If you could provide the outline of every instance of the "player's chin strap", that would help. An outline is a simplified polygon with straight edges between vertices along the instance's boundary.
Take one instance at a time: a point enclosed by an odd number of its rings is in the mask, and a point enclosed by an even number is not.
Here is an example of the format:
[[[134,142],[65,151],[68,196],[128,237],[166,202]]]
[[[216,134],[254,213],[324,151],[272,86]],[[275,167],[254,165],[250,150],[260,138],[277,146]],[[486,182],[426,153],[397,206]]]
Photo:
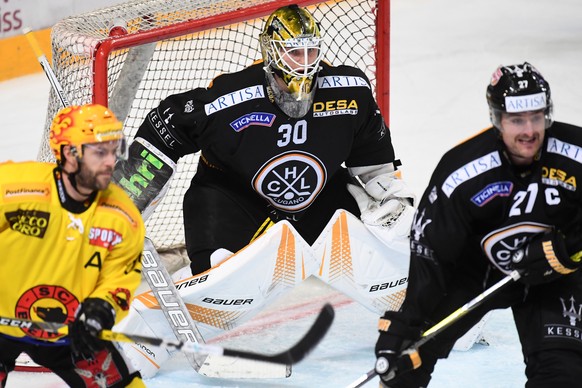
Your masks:
[[[406,364],[413,365],[416,358],[418,360],[418,348],[440,333],[446,328],[456,322],[478,306],[508,285],[520,279],[521,275],[518,271],[512,271],[511,273],[495,284],[462,306],[439,322],[423,333],[421,338],[402,352],[402,357],[406,356],[411,361]],[[377,367],[384,362],[380,357],[376,363],[376,367],[360,377],[346,387],[349,388],[356,388],[361,387],[377,375]],[[392,373],[392,379],[398,372],[397,368],[389,373]]]
[[[280,364],[295,364],[304,359],[316,346],[323,338],[329,329],[334,319],[334,310],[330,304],[325,304],[311,327],[295,345],[279,353],[273,355],[241,350],[230,349],[215,345],[210,345],[184,341],[180,341],[135,335],[108,330],[104,330],[99,334],[99,338],[106,341],[125,342],[133,343],[138,342],[183,352],[187,355],[192,354],[217,355]],[[35,321],[24,319],[4,317],[0,317],[0,326],[17,327],[23,329],[40,329],[47,332],[66,335],[68,331],[68,325],[63,323],[43,321]]]

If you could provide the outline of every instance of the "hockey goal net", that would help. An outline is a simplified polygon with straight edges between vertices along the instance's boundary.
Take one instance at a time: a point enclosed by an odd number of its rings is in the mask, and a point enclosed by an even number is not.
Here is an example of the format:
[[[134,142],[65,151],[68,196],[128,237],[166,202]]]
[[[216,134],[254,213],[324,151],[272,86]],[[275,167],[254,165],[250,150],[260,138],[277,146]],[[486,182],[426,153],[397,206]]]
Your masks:
[[[98,103],[108,105],[125,125],[126,136],[131,140],[146,114],[168,95],[199,87],[206,87],[214,77],[222,73],[238,71],[261,58],[258,39],[266,16],[279,7],[291,4],[308,7],[320,23],[326,49],[325,60],[333,65],[348,64],[364,70],[370,79],[383,115],[388,118],[389,0],[336,0],[332,1],[278,0],[136,0],[93,12],[64,19],[52,28],[53,69],[71,104]],[[179,160],[177,174],[171,182],[171,188],[155,212],[146,222],[148,235],[159,249],[181,246],[184,242],[182,220],[182,198],[196,169],[197,155],[190,155]],[[45,132],[47,135],[53,115],[62,107],[56,92],[51,91]],[[45,137],[39,152],[39,160],[53,160]]]

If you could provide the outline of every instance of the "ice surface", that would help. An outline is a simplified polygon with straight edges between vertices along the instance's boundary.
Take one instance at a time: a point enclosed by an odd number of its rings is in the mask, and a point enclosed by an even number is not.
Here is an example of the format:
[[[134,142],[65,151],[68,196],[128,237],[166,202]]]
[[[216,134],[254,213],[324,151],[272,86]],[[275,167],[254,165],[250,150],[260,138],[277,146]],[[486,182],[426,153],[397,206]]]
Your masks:
[[[420,197],[439,158],[447,149],[489,125],[485,91],[490,75],[499,64],[510,64],[528,61],[538,68],[551,84],[557,120],[582,125],[582,22],[582,3],[578,0],[511,0],[468,1],[458,0],[391,0],[391,97],[390,128],[398,156],[403,162],[404,177]],[[284,380],[247,381],[210,379],[201,377],[191,370],[183,356],[178,355],[154,378],[146,381],[149,388],[207,387],[343,387],[373,367],[373,346],[376,339],[376,316],[335,294],[324,285],[309,281],[270,309],[270,311],[305,302],[324,294],[336,301],[336,320],[329,334],[315,351],[294,368],[292,376]],[[522,359],[510,311],[496,311],[485,327],[485,336],[490,346],[477,345],[467,352],[453,352],[449,358],[438,363],[430,388],[485,387],[521,387],[525,382]],[[40,142],[40,133],[44,125],[49,85],[44,73],[0,83],[0,159],[26,160],[35,158]],[[275,352],[293,343],[312,321],[306,318],[272,326],[261,323],[237,336],[232,336],[220,344],[251,350]],[[62,383],[50,375],[36,376],[20,373],[10,376],[8,387],[63,387]],[[378,383],[372,382],[367,386],[374,387]]]

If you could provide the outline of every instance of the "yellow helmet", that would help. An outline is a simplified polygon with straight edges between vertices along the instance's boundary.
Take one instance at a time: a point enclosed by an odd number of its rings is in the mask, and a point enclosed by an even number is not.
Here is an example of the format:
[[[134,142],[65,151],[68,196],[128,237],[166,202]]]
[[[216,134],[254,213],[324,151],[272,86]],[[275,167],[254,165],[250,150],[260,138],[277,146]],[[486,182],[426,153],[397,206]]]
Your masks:
[[[318,24],[311,14],[306,9],[293,5],[289,5],[278,9],[271,14],[267,20],[260,36],[260,42],[262,54],[266,70],[273,72],[281,78],[297,101],[303,100],[307,98],[312,89],[314,78],[320,68],[319,64],[323,57],[322,40]]]
[[[122,124],[108,108],[98,104],[88,104],[80,106],[72,106],[61,109],[55,116],[51,125],[49,137],[49,144],[58,162],[62,162],[62,147],[67,145],[72,147],[73,151],[79,159],[83,157],[83,145],[112,141],[120,141],[119,152],[123,153],[125,150],[125,139],[122,128]]]

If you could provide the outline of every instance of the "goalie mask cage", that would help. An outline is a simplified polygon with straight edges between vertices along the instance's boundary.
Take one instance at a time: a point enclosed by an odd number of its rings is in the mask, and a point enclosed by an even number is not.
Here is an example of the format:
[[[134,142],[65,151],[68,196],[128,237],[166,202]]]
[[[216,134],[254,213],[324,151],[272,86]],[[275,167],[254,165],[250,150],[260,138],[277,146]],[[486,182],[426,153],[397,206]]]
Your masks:
[[[133,0],[119,5],[64,19],[54,26],[51,33],[53,62],[53,69],[70,103],[76,105],[94,102],[109,106],[124,124],[126,136],[130,142],[148,112],[167,96],[194,88],[208,86],[212,79],[222,73],[238,71],[261,58],[258,38],[267,16],[279,7],[292,4],[307,7],[319,22],[324,40],[325,60],[333,65],[348,64],[362,69],[370,79],[380,108],[387,120],[388,116],[389,64],[389,0],[337,0],[331,1],[277,0]],[[196,170],[197,155],[189,155],[178,160],[178,169],[171,182],[171,186],[160,205],[146,223],[147,233],[157,248],[170,248],[183,245],[182,199]],[[61,107],[60,100],[53,89],[50,94],[44,138],[39,151],[39,160],[50,161],[54,160],[48,145],[48,134],[52,118]]]

